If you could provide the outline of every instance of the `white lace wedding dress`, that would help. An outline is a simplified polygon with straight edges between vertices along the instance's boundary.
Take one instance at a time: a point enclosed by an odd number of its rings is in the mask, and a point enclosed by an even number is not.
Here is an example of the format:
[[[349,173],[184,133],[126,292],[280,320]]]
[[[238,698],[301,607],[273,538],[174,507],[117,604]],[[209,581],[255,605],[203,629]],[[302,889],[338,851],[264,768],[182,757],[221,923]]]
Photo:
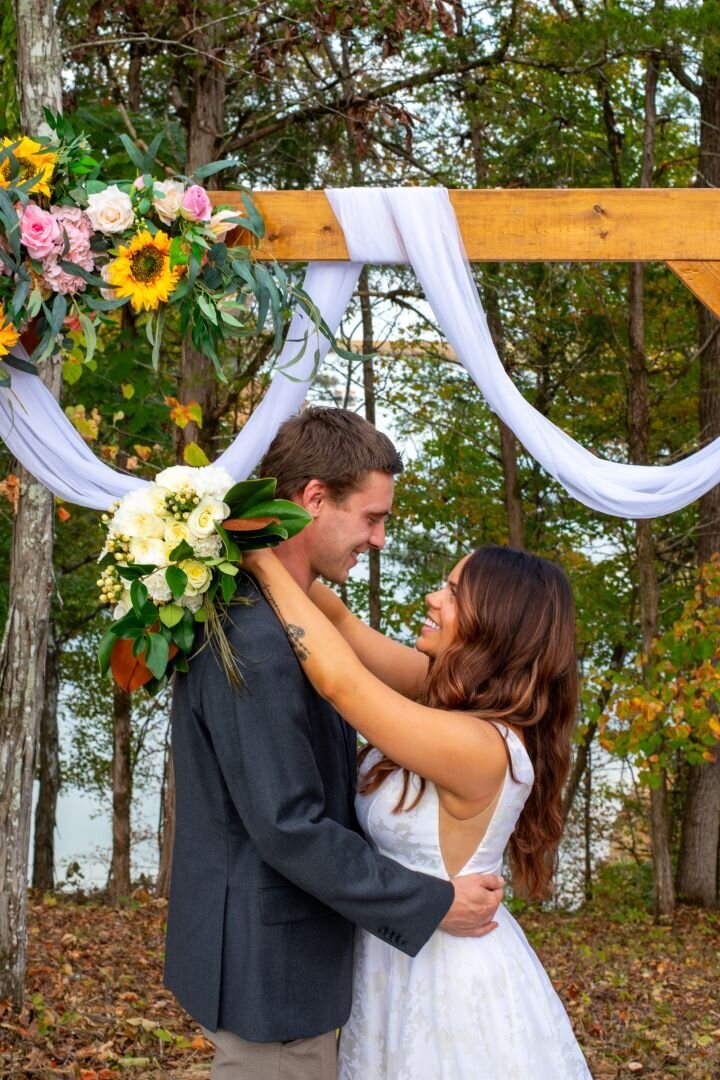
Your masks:
[[[437,930],[414,959],[363,930],[357,930],[352,1013],[340,1037],[338,1080],[586,1080],[590,1074],[566,1013],[543,968],[514,918],[502,906],[497,913],[498,928],[483,938],[457,938]],[[356,797],[357,815],[366,835],[382,853],[410,868],[447,879],[439,842],[439,805],[436,787],[428,782],[424,796],[412,811],[392,814],[401,788],[402,772],[395,773],[370,795]],[[481,843],[460,873],[501,873],[503,853],[533,782],[533,768],[521,740],[509,731],[508,744],[517,783],[508,774]]]

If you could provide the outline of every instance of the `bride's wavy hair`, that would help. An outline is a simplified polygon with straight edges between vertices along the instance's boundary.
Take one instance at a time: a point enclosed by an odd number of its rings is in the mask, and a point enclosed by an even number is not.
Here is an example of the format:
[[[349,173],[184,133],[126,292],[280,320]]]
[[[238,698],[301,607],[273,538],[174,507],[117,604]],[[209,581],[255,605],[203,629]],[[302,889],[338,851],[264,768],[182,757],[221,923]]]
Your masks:
[[[487,545],[477,549],[464,564],[456,590],[456,636],[442,654],[432,660],[420,701],[430,707],[472,712],[480,718],[520,729],[534,769],[534,783],[509,843],[509,859],[515,891],[531,900],[547,896],[556,865],[558,844],[563,830],[562,793],[571,758],[571,738],[576,716],[578,691],[574,603],[570,583],[558,565],[523,551]],[[366,793],[376,789],[401,767],[383,755],[365,774],[359,790]],[[410,773],[403,769],[403,788],[394,812],[413,808],[424,794],[425,780],[421,780],[418,797],[407,807]],[[506,745],[510,774],[515,781],[511,758]],[[372,748],[368,746],[361,751],[361,761]]]

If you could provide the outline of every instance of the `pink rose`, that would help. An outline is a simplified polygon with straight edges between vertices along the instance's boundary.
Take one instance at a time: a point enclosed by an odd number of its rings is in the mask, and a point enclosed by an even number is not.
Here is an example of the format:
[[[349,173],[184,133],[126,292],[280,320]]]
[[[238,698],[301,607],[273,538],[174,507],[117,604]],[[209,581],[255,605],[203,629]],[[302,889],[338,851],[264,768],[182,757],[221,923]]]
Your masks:
[[[182,200],[181,211],[182,216],[188,220],[193,221],[205,221],[209,220],[212,214],[212,205],[208,196],[204,188],[199,185],[192,185],[186,191]]]
[[[52,214],[30,203],[25,209],[20,222],[21,239],[32,259],[44,259],[60,250],[62,242],[62,234],[59,224]]]

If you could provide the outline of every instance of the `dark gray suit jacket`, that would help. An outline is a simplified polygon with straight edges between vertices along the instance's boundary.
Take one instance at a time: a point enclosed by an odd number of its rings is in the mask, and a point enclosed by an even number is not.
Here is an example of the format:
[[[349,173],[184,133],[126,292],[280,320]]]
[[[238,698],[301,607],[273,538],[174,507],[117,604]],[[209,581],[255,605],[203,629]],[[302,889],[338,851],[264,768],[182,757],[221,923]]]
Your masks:
[[[360,834],[353,807],[356,772],[356,735],[306,679],[281,626],[251,578],[244,578],[237,593],[254,599],[252,606],[232,605],[228,638],[243,660],[244,690],[233,690],[209,646],[190,661],[190,674],[175,674],[172,723],[172,746],[176,785],[176,826],[164,980],[190,1014],[211,1031],[221,1027],[258,1043],[312,1037],[343,1025],[351,1007],[353,923],[414,956],[438,926],[454,898],[450,882],[415,873],[378,854]]]

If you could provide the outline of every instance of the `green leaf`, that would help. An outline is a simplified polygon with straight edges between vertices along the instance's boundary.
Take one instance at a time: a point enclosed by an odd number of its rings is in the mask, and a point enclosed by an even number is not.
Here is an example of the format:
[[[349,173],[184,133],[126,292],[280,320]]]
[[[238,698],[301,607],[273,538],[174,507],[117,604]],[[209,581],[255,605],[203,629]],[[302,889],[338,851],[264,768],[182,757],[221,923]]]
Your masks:
[[[250,193],[246,191],[241,191],[241,198],[249,220],[250,226],[250,231],[260,239],[264,237],[265,233],[265,227],[262,217],[257,209]]]
[[[145,658],[145,663],[148,668],[153,674],[158,679],[162,677],[166,670],[169,658],[169,648],[168,643],[161,634],[150,632],[147,636],[147,650]]]
[[[178,604],[171,603],[160,607],[159,610],[160,620],[166,627],[171,628],[177,625],[183,619],[184,609]]]
[[[189,654],[192,650],[194,646],[195,630],[195,624],[196,620],[191,612],[185,609],[182,620],[173,628],[173,640],[185,654]]]
[[[101,675],[105,675],[109,669],[112,651],[118,639],[113,630],[108,630],[102,638],[98,647],[98,658]]]
[[[56,292],[50,313],[49,324],[49,330],[52,337],[57,336],[61,331],[67,312],[67,301],[65,295]]]
[[[132,582],[130,591],[131,595],[131,599],[134,611],[139,615],[143,615],[143,610],[148,601],[148,591],[145,585],[139,579]]]
[[[185,540],[183,539],[170,553],[169,557],[172,562],[179,562],[194,556],[194,550],[190,544]]]
[[[224,560],[223,562],[219,563],[217,568],[221,573],[233,576],[237,575],[239,568],[238,566]]]
[[[145,155],[136,146],[128,136],[127,134],[121,133],[119,137],[130,159],[141,174],[147,171],[145,167]]]
[[[242,163],[238,158],[229,158],[222,160],[217,160],[206,164],[194,170],[193,175],[195,178],[204,179],[226,169],[236,168],[241,167]]]
[[[165,572],[165,577],[168,585],[175,599],[180,598],[184,593],[187,583],[187,575],[178,565],[169,565]]]
[[[198,467],[206,466],[210,464],[209,460],[202,449],[193,441],[185,446],[183,452],[183,458],[187,465]]]
[[[224,573],[220,578],[221,584],[221,591],[223,599],[226,603],[229,603],[235,593],[236,583],[233,577]]]
[[[87,363],[91,361],[95,351],[97,340],[97,336],[94,324],[85,313],[79,313],[79,320],[83,331],[85,340],[86,350],[85,362]]]

